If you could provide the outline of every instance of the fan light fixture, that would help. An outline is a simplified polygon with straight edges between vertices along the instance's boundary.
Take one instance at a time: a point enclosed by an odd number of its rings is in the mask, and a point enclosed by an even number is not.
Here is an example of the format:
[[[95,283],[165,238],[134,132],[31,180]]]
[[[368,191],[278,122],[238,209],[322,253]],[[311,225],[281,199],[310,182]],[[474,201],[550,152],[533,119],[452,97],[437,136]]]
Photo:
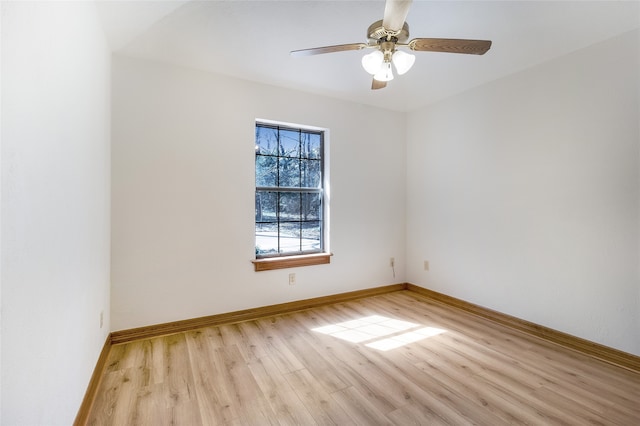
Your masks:
[[[389,57],[380,50],[376,50],[362,57],[362,65],[366,72],[373,75],[376,80],[385,82],[393,79],[393,74],[391,64],[395,66],[396,70],[399,75],[405,74],[413,65],[415,61],[415,56],[411,54],[401,51],[396,51],[391,54],[391,60],[385,58],[385,56]]]
[[[393,75],[391,66],[391,62],[383,62],[382,66],[380,67],[378,72],[375,74],[373,78],[378,81],[385,82],[393,80],[394,76]]]
[[[370,89],[377,90],[386,87],[388,82],[394,78],[392,68],[395,68],[398,75],[402,75],[408,72],[415,62],[415,56],[406,51],[418,51],[481,55],[485,54],[491,47],[491,41],[487,40],[436,38],[415,38],[409,41],[409,24],[405,21],[413,0],[386,0],[383,19],[372,23],[366,31],[367,43],[355,43],[318,47],[291,51],[291,56],[304,56],[358,50],[369,48],[374,51],[362,57],[362,66],[373,78]]]
[[[415,55],[407,53],[403,51],[396,51],[393,55],[392,60],[398,74],[402,75],[409,71],[413,65],[415,61]]]
[[[366,72],[372,75],[377,74],[381,67],[384,61],[384,54],[380,50],[376,50],[362,57],[362,65]]]

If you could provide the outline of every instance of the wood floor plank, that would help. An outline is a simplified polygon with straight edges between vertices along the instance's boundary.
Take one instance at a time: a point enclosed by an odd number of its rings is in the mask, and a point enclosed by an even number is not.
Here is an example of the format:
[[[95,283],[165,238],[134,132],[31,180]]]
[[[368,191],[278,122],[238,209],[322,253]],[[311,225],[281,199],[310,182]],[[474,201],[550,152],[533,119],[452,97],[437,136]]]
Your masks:
[[[245,424],[278,424],[277,416],[272,409],[267,400],[261,392],[257,383],[247,363],[243,361],[240,349],[233,345],[229,347],[216,349],[216,355],[217,364],[221,366],[222,376],[227,383],[226,388],[226,392],[231,395],[238,412],[245,422]]]
[[[412,404],[408,404],[388,414],[388,417],[393,421],[395,425],[409,425],[420,426],[425,425],[434,426],[451,425],[449,423],[432,411],[429,407]]]
[[[405,290],[260,319],[211,327],[112,346],[89,418],[89,425],[348,425],[520,425],[580,425],[640,426],[640,375],[517,331]]]
[[[298,394],[312,416],[319,425],[339,425],[354,424],[353,420],[335,401],[327,390],[319,383],[318,378],[313,376],[308,370],[302,369],[285,375],[285,377],[292,387],[298,390]]]
[[[286,339],[287,344],[298,359],[305,365],[305,369],[315,377],[328,393],[348,387],[349,385],[346,381],[342,372],[333,368],[327,361],[322,352],[322,348],[305,338],[303,333],[290,333]],[[295,322],[289,321],[289,328],[295,327]]]
[[[225,347],[226,346],[234,345],[239,350],[246,362],[254,361],[265,355],[265,352],[261,345],[249,340],[242,328],[242,324],[238,323],[233,323],[235,324],[222,325],[218,327]]]
[[[267,399],[271,407],[276,414],[280,425],[314,425],[316,422],[300,399],[297,392],[287,381],[273,360],[269,357],[264,357],[248,365],[261,391]]]
[[[211,361],[215,358],[215,352],[216,348],[202,331],[185,332],[187,342],[194,380],[196,397],[198,401],[203,424],[220,424],[228,422],[240,416],[238,413],[231,409],[232,401],[229,397],[227,392],[220,392],[219,376],[214,365]]]
[[[267,342],[267,348],[269,355],[282,373],[288,373],[303,369],[304,365],[293,353],[283,340],[283,337],[277,327],[277,321],[274,317],[267,319],[249,322],[255,329],[255,333],[262,340]]]
[[[352,420],[352,424],[365,425],[393,425],[392,421],[374,404],[367,398],[362,393],[358,388],[352,386],[335,392],[332,395],[333,399],[339,404]]]

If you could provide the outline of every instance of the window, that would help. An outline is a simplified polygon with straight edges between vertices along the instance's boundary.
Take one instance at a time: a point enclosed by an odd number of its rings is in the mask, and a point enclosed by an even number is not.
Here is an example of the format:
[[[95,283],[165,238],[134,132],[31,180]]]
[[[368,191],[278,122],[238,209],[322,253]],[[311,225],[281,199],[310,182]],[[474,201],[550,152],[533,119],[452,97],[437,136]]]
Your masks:
[[[307,265],[315,255],[324,254],[327,261],[311,261],[311,264],[328,263],[328,254],[324,253],[325,245],[324,237],[325,225],[324,156],[324,131],[257,122],[255,130],[255,169],[256,173],[255,204],[255,232],[256,270]],[[297,260],[306,258],[300,265]],[[286,257],[285,262],[276,261]]]

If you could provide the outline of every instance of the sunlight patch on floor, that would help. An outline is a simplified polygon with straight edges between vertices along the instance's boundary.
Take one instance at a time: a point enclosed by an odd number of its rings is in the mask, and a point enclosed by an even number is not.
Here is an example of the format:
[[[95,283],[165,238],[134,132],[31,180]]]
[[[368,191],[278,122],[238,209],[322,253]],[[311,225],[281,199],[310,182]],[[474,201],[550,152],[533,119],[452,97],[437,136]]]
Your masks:
[[[386,317],[379,315],[373,315],[340,323],[314,328],[311,330],[324,334],[330,335],[334,337],[354,343],[368,342],[365,346],[383,351],[389,350],[433,336],[446,332],[446,330],[433,327],[425,327],[419,324]]]

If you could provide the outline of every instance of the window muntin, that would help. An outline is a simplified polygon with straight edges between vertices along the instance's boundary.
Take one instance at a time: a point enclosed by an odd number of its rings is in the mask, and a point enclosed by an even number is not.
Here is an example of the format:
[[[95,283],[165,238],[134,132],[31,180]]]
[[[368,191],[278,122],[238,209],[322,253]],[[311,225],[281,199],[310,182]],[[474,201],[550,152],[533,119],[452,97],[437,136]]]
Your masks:
[[[323,172],[324,132],[320,131],[257,122],[256,126],[255,147],[256,184],[255,201],[255,236],[256,258],[288,256],[323,252],[324,244],[323,228],[324,190],[323,185],[324,179]]]

